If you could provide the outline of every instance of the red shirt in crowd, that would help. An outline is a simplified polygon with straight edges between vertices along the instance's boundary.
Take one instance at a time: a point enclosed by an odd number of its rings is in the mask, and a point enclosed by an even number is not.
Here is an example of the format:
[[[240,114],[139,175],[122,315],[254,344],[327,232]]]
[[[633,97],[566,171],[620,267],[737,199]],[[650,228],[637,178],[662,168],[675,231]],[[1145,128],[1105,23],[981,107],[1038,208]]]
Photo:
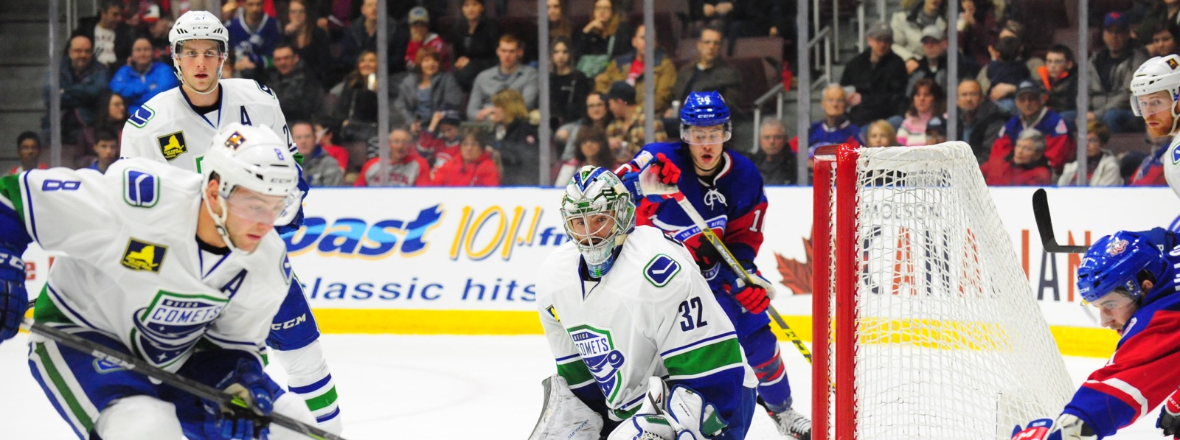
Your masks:
[[[384,172],[388,173],[388,186],[400,187],[415,186],[430,186],[430,168],[425,159],[412,152],[396,164],[390,165],[379,163],[381,158],[376,156],[365,163],[357,180],[354,185],[356,187],[377,186],[381,180],[380,173]]]
[[[981,166],[981,171],[985,178],[986,184],[990,186],[1047,186],[1052,184],[1051,171],[1043,161],[1039,164],[1028,166],[1015,165],[1010,160],[1000,159],[998,160],[990,160]]]
[[[500,176],[490,153],[485,152],[472,163],[468,163],[456,154],[455,159],[447,161],[433,172],[432,184],[436,186],[467,187],[480,187],[487,186],[494,187],[500,185]]]

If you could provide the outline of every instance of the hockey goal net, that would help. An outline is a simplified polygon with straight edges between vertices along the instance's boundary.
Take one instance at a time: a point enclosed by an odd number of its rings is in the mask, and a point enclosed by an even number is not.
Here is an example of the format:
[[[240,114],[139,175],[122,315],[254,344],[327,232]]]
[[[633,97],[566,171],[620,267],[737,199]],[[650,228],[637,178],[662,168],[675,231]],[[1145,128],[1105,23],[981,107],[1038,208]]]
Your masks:
[[[1014,426],[1037,418],[1057,416],[1071,395],[1071,380],[1018,260],[1012,242],[1001,223],[970,147],[960,141],[925,147],[855,148],[843,145],[816,154],[814,192],[814,293],[813,438],[819,440],[1008,439]]]

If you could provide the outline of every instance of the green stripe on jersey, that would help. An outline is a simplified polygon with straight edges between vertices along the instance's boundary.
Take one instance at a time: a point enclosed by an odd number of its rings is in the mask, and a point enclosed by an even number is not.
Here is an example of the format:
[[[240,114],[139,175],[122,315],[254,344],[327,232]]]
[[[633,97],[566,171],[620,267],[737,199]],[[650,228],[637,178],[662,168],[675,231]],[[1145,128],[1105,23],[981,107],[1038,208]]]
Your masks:
[[[70,412],[73,413],[84,429],[83,432],[90,432],[93,428],[94,424],[90,417],[78,402],[72,391],[56,367],[52,359],[47,352],[44,343],[34,343],[34,351],[40,359],[43,366],[46,372],[49,377],[47,378],[65,401],[60,403],[67,407]]]
[[[0,177],[0,195],[11,203],[22,223],[24,222],[23,202],[19,182],[20,174]]]
[[[730,365],[742,365],[741,347],[736,337],[731,338],[709,344],[666,358],[664,362],[670,376],[692,376]]]
[[[48,293],[48,283],[42,289],[34,308],[34,320],[39,323],[72,324],[76,324],[64,314],[51,299]]]
[[[317,397],[306,399],[307,407],[313,412],[326,408],[334,404],[338,398],[335,386],[333,386],[329,391]]]
[[[558,374],[566,380],[567,384],[571,386],[589,381],[593,381],[593,377],[584,362],[579,358],[573,358],[572,361],[562,364],[557,365]]]

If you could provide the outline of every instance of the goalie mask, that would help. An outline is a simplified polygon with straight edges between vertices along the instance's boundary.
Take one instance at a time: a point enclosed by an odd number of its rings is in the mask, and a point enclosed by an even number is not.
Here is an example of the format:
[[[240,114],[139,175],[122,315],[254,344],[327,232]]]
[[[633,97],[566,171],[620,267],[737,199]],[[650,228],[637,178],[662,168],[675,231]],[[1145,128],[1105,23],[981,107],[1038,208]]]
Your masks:
[[[592,166],[585,166],[578,170],[567,185],[562,201],[561,212],[564,227],[568,236],[577,246],[587,266],[591,276],[598,278],[606,274],[613,264],[615,248],[622,245],[627,235],[634,227],[635,206],[630,193],[619,178],[610,170]]]
[[[287,149],[287,145],[267,126],[249,126],[235,123],[226,127],[213,137],[213,141],[199,165],[204,179],[202,188],[207,188],[210,181],[218,180],[218,199],[214,202],[209,200],[203,189],[202,197],[219,233],[231,250],[239,250],[232,242],[226,223],[227,218],[231,214],[252,222],[280,225],[289,223],[299,211],[302,193],[297,186],[299,172],[293,156]],[[218,203],[221,210],[220,215],[213,212],[212,203]]]

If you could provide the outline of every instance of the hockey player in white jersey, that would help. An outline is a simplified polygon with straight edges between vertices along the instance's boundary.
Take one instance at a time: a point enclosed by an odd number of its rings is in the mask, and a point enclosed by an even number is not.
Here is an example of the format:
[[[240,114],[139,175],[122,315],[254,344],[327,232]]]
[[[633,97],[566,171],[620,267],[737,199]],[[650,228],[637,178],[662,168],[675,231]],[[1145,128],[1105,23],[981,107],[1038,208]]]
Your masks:
[[[0,260],[6,263],[0,271],[0,303],[10,312],[25,299],[20,257],[30,241],[59,256],[35,307],[35,320],[122,352],[132,354],[156,366],[253,401],[264,411],[276,411],[310,424],[314,418],[301,398],[278,387],[263,371],[260,353],[269,331],[269,318],[278,310],[293,279],[282,240],[273,229],[274,223],[292,216],[299,202],[296,163],[272,130],[234,125],[219,135],[217,144],[207,151],[203,176],[144,159],[116,161],[105,175],[86,170],[56,168],[0,178]],[[154,384],[147,377],[35,334],[30,337],[29,367],[50,401],[80,439],[177,439],[264,438],[269,428],[248,415],[231,412],[165,385]],[[11,337],[20,318],[0,324],[0,338]],[[269,438],[301,438],[299,434],[275,426]]]
[[[152,98],[129,118],[122,135],[122,152],[124,157],[145,157],[193,171],[200,172],[203,157],[213,135],[221,128],[236,123],[247,125],[268,125],[288,146],[288,152],[299,159],[278,101],[270,89],[250,79],[220,79],[221,65],[225,62],[228,33],[214,15],[204,11],[190,11],[180,17],[169,34],[175,68],[181,84]],[[338,435],[343,430],[335,385],[320,344],[318,327],[299,283],[292,283],[288,296],[273,321],[272,332],[267,342],[273,354],[287,371],[290,390],[304,397],[321,427]],[[296,230],[301,222],[301,211],[293,222],[279,224],[279,233]],[[306,183],[300,178],[300,189],[307,191]]]
[[[746,362],[733,327],[685,248],[656,228],[634,225],[635,206],[627,189],[612,171],[587,165],[577,172],[566,188],[560,211],[570,240],[549,256],[540,272],[537,303],[542,324],[557,365],[557,375],[546,381],[552,394],[546,401],[546,413],[530,438],[595,439],[609,435],[611,439],[652,438],[744,439],[754,410],[756,380]]]

